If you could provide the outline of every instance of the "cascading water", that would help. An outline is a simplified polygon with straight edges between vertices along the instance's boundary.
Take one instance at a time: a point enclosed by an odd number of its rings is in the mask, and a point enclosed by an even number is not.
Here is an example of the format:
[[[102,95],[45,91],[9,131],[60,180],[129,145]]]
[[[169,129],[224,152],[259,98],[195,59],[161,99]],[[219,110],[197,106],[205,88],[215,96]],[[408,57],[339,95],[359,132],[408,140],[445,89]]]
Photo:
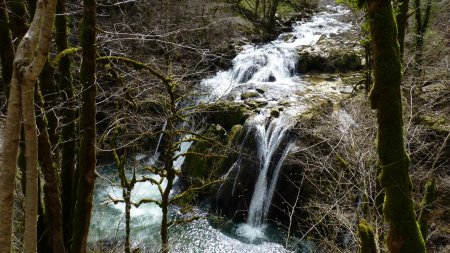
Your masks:
[[[246,125],[251,125],[250,131],[256,131],[255,138],[257,143],[259,171],[248,210],[247,223],[238,226],[237,233],[251,240],[264,236],[264,229],[282,165],[292,146],[290,142],[285,140],[285,135],[291,126],[294,117],[307,108],[300,93],[305,89],[306,84],[296,72],[296,67],[298,60],[297,50],[301,47],[315,45],[323,36],[328,37],[332,34],[336,34],[350,29],[351,25],[337,21],[335,17],[342,14],[343,9],[332,7],[328,8],[335,8],[336,13],[319,13],[308,22],[294,26],[293,31],[289,33],[283,33],[276,40],[264,45],[245,45],[242,50],[233,60],[233,67],[226,71],[220,71],[213,77],[202,82],[204,89],[209,90],[210,100],[225,98],[241,103],[250,104],[254,101],[265,104],[262,109],[258,109],[259,113],[247,120]],[[283,110],[278,117],[272,117],[270,113],[272,109],[283,107]],[[228,177],[234,169],[239,169],[240,162],[239,158],[224,176]],[[254,92],[251,98],[241,95],[246,92]],[[232,192],[234,196],[236,180]],[[289,102],[289,108],[283,105]]]
[[[299,84],[299,79],[296,72],[296,67],[298,60],[297,50],[302,47],[309,46],[316,44],[323,36],[328,37],[333,34],[337,34],[351,29],[351,24],[342,23],[335,18],[349,11],[339,7],[327,6],[327,8],[334,11],[334,13],[321,12],[314,16],[309,22],[303,23],[299,22],[294,25],[292,32],[282,34],[275,40],[264,45],[248,45],[244,46],[241,52],[233,59],[231,69],[224,71],[220,71],[213,77],[202,81],[203,86],[207,91],[212,100],[219,98],[225,97],[236,92],[242,92],[242,90],[251,86],[257,86],[263,88],[268,88],[269,94],[264,96],[273,100],[281,98],[288,92],[294,93],[303,87]],[[235,100],[240,100],[238,95]]]
[[[267,127],[265,123],[265,115],[258,115],[255,126],[255,130],[257,131],[256,138],[258,145],[258,155],[260,167],[259,171],[259,175],[257,179],[252,199],[249,206],[247,223],[253,226],[260,226],[265,223],[278,176],[278,173],[281,166],[289,151],[290,145],[286,145],[281,158],[276,163],[276,167],[271,176],[269,170],[274,161],[273,162],[274,155],[283,141],[289,126],[284,121],[286,117],[280,117],[272,120]]]
[[[266,237],[264,228],[283,163],[294,145],[288,134],[291,127],[295,122],[294,117],[307,108],[302,93],[308,85],[295,71],[298,60],[297,53],[298,48],[313,45],[323,37],[350,29],[351,25],[337,21],[336,17],[346,12],[342,8],[326,7],[332,11],[317,13],[310,21],[294,24],[292,32],[281,34],[278,39],[264,45],[246,45],[234,60],[232,69],[218,72],[215,76],[202,81],[202,90],[207,90],[208,98],[201,98],[202,102],[214,102],[223,97],[238,103],[249,104],[255,102],[264,104],[264,106],[255,108],[255,114],[245,123],[247,131],[244,143],[251,131],[257,143],[257,163],[256,168],[259,172],[248,210],[247,223],[239,226],[237,230],[230,231],[227,234],[213,227],[204,219],[192,222],[184,226],[175,226],[171,231],[171,244],[173,252],[287,252],[281,245],[266,241],[260,245],[248,244],[248,240],[236,240],[236,234],[243,235],[251,241],[255,238]],[[116,186],[97,185],[96,202],[90,236],[90,241],[113,240],[124,234],[123,227],[123,206],[108,204],[100,205],[110,195],[120,197],[120,187]],[[153,242],[157,244],[160,210],[156,205],[151,204],[132,209],[132,239],[139,238],[146,243]],[[133,194],[138,199],[145,197],[157,197],[159,192],[156,186],[143,182],[135,187]],[[227,178],[240,173],[243,156],[239,156],[223,177]],[[180,152],[185,152],[192,143],[187,141],[180,148]],[[254,92],[256,96],[246,99],[242,94],[246,92]],[[238,189],[236,177],[231,190],[233,196]],[[176,167],[180,167],[184,157],[180,156],[174,163]],[[272,110],[280,108],[278,116],[271,115]],[[153,245],[149,245],[143,252],[151,252]],[[156,159],[160,147],[156,147],[154,159]],[[161,145],[160,138],[157,146]],[[142,160],[142,156],[136,160]]]

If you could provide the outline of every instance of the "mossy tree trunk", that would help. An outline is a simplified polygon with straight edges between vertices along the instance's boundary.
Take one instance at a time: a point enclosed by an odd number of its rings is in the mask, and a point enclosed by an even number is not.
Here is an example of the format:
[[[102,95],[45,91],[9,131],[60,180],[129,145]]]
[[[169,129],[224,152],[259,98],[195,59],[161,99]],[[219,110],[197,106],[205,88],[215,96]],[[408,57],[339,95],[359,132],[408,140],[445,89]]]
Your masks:
[[[39,78],[39,85],[41,93],[43,97],[43,107],[46,114],[48,135],[53,152],[53,154],[55,157],[54,162],[58,162],[59,151],[55,150],[55,146],[59,143],[59,136],[57,132],[58,120],[56,112],[56,108],[58,104],[57,94],[57,90],[55,86],[54,75],[54,68],[50,64],[49,59],[45,64],[41,74]]]
[[[65,249],[63,240],[62,221],[62,211],[60,197],[59,182],[52,152],[52,148],[47,128],[47,120],[45,116],[45,112],[41,110],[44,108],[43,99],[41,95],[38,86],[36,89],[36,100],[39,108],[38,115],[42,115],[37,118],[37,126],[40,133],[38,137],[38,154],[41,171],[45,182],[43,187],[44,195],[45,217],[45,222],[47,230],[46,232],[50,234],[51,249],[44,252],[64,253]]]
[[[433,204],[436,199],[436,191],[435,182],[433,178],[430,178],[427,183],[425,187],[425,192],[424,197],[421,204],[421,208],[422,208],[418,218],[420,229],[423,237],[425,241],[426,241],[428,233],[428,222],[429,218],[432,208]]]
[[[61,110],[61,121],[62,125],[61,136],[61,193],[63,220],[64,240],[66,247],[69,247],[70,241],[72,234],[72,223],[74,203],[72,196],[74,175],[76,160],[76,130],[75,123],[77,115],[75,109],[75,105],[74,91],[71,70],[71,60],[67,55],[59,61],[57,72],[58,82],[58,87],[61,92],[61,99],[65,104]],[[56,46],[59,53],[69,48],[68,39],[68,20],[66,11],[65,0],[57,0],[57,11],[58,14],[55,18],[55,30],[56,28],[55,38]]]
[[[79,253],[86,252],[87,240],[89,229],[91,215],[94,186],[96,175],[96,94],[97,92],[95,80],[96,66],[96,50],[95,46],[96,36],[96,0],[83,0],[83,16],[81,28],[82,63],[80,73],[80,82],[82,86],[81,98],[82,104],[80,114],[80,126],[81,138],[79,146],[78,167],[78,183],[75,208],[73,222],[73,231],[71,249],[71,253]]]
[[[402,79],[400,55],[397,39],[397,29],[390,0],[368,0],[368,13],[370,21],[370,29],[372,40],[372,45],[374,69],[374,84],[370,96],[372,108],[377,110],[378,133],[377,148],[381,170],[380,181],[385,191],[385,197],[383,209],[384,217],[389,226],[389,231],[387,237],[387,245],[390,253],[418,253],[425,252],[424,242],[417,223],[411,194],[412,184],[409,175],[409,158],[405,150],[403,136],[402,104],[400,87]]]
[[[358,235],[360,239],[360,253],[376,253],[378,252],[376,247],[375,238],[375,237],[372,226],[370,226],[364,219],[359,223],[358,230]]]
[[[11,34],[9,27],[9,17],[7,12],[5,0],[0,0],[0,42],[1,40],[0,47],[0,62],[2,71],[1,76],[3,81],[3,85],[2,89],[8,97],[9,87],[9,83],[11,82],[11,78],[13,70],[14,50]]]

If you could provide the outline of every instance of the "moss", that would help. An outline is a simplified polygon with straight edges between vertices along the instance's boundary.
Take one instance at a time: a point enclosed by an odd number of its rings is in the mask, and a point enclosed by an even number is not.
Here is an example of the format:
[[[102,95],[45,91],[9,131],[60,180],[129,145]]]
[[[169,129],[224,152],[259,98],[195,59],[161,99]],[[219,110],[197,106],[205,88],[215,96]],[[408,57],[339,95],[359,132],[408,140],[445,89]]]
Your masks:
[[[235,125],[243,124],[250,114],[250,112],[241,104],[232,103],[228,102],[221,102],[206,106],[203,108],[199,108],[205,112],[209,123],[214,124],[218,124],[223,127],[228,131]]]
[[[199,138],[191,147],[186,157],[183,167],[184,174],[188,176],[188,180],[194,183],[198,181],[202,181],[210,177],[216,178],[215,177],[216,172],[222,161],[222,157],[220,152],[221,148],[226,142],[226,132],[220,125],[212,124],[203,134],[204,138]]]
[[[349,165],[348,161],[344,160],[341,156],[337,154],[336,157],[336,159],[339,165],[340,169],[347,169]]]
[[[422,115],[418,117],[418,121],[424,125],[427,128],[433,131],[435,131],[439,133],[448,133],[450,130],[450,120],[444,116],[442,115]]]
[[[359,224],[358,229],[359,227],[358,232],[360,240],[360,253],[376,253],[377,251],[375,242],[375,238],[372,226],[370,226],[363,218]]]
[[[427,237],[428,231],[428,224],[429,216],[431,212],[433,205],[433,204],[436,199],[436,189],[435,182],[433,178],[432,178],[426,183],[425,188],[425,192],[421,205],[421,212],[420,212],[418,220],[421,232],[424,239],[428,238]]]
[[[412,186],[409,174],[409,158],[405,150],[403,135],[403,129],[402,108],[400,88],[402,78],[399,48],[397,40],[397,31],[390,0],[375,0],[369,2],[368,6],[372,43],[374,74],[374,85],[370,94],[370,98],[372,109],[377,109],[378,134],[377,141],[377,148],[381,170],[380,181],[385,191],[385,196],[383,209],[384,217],[390,228],[387,237],[387,245],[390,252],[415,253],[425,252],[424,242],[417,223],[411,194]]]
[[[283,2],[279,4],[277,9],[277,13],[283,18],[296,11],[294,6],[286,2]]]
[[[243,128],[243,126],[239,124],[233,126],[228,134],[228,146],[231,146],[231,144],[236,144],[239,138],[239,136]]]
[[[248,99],[250,98],[254,98],[261,97],[260,93],[256,91],[250,91],[246,92],[242,92],[240,96],[242,100]]]

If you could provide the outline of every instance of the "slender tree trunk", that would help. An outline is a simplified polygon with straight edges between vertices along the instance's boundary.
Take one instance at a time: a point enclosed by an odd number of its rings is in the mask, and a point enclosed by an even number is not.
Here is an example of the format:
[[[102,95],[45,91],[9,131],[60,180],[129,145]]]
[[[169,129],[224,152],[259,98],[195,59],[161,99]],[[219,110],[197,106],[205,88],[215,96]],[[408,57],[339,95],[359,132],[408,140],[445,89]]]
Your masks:
[[[24,130],[25,140],[26,173],[26,193],[24,201],[25,230],[24,233],[24,253],[35,253],[37,244],[37,220],[38,214],[37,210],[38,204],[38,176],[39,176],[37,168],[38,163],[36,123],[34,108],[34,88],[35,80],[23,78],[19,78],[22,84],[21,96],[22,104],[22,114]]]
[[[415,19],[416,23],[415,30],[416,28],[415,41],[415,56],[414,54],[415,66],[416,72],[418,76],[421,76],[423,72],[422,69],[423,51],[425,43],[425,34],[427,30],[430,17],[432,1],[428,0],[425,11],[425,16],[422,18],[421,0],[414,0],[415,14]]]
[[[5,0],[0,0],[0,42],[1,40],[0,47],[0,60],[2,72],[1,75],[4,83],[3,90],[7,97],[9,92],[9,83],[11,82],[11,78],[13,70],[14,50],[11,34],[9,27],[9,18],[7,13],[6,4]]]
[[[69,57],[63,57],[60,61],[58,67],[58,85],[62,95],[61,100],[65,103],[61,111],[62,116],[61,121],[63,126],[61,132],[61,193],[63,221],[64,240],[66,247],[70,247],[70,241],[72,234],[72,228],[74,201],[72,197],[74,175],[76,160],[76,146],[75,123],[76,119],[74,91],[72,83],[71,66],[71,61]],[[55,39],[58,52],[61,52],[68,48],[68,38],[67,40],[68,22],[66,12],[65,0],[57,0],[57,15],[55,19],[55,29],[56,27]]]
[[[377,148],[381,170],[380,181],[385,191],[385,198],[383,211],[385,220],[389,225],[389,230],[387,238],[387,245],[390,253],[418,253],[425,252],[424,242],[417,223],[411,194],[412,188],[409,172],[409,158],[405,150],[403,136],[402,102],[400,88],[402,79],[399,47],[397,41],[397,31],[390,0],[369,0],[368,8],[374,65],[374,84],[370,96],[372,108],[377,110],[378,130],[378,137]]]
[[[399,0],[399,5],[398,12],[396,16],[396,21],[398,29],[398,39],[400,54],[400,60],[403,61],[404,47],[404,42],[406,27],[408,17],[409,1],[410,0]]]
[[[125,247],[125,253],[131,253],[130,238],[130,227],[131,219],[130,215],[131,207],[131,190],[129,189],[123,189],[124,192],[123,192],[125,203],[125,212],[126,228]]]
[[[42,187],[43,181],[40,174],[40,176],[38,179],[38,196],[40,196],[38,199],[38,213],[37,232],[38,238],[37,247],[37,251],[38,253],[53,252],[51,248],[50,231],[47,224],[47,218],[45,208],[45,202],[42,198]]]
[[[268,18],[268,29],[269,33],[273,33],[274,32],[275,24],[275,15],[278,7],[279,1],[280,0],[271,0],[270,2],[270,6]]]
[[[51,146],[51,151],[53,151],[55,146],[58,144],[59,138],[57,131],[58,121],[55,109],[58,103],[57,94],[57,90],[55,86],[54,75],[54,69],[50,64],[48,60],[45,64],[39,79],[39,85],[43,99],[43,107],[46,114],[48,135]],[[59,153],[57,149],[51,156],[55,156],[54,162],[59,162]]]
[[[168,174],[166,180],[167,178],[167,185],[162,196],[161,204],[162,210],[162,215],[161,230],[162,250],[163,253],[168,253],[170,248],[169,243],[168,227],[169,227],[168,213],[169,203],[170,190],[172,189],[173,185],[173,181],[175,176],[174,171],[175,173],[174,169],[170,169],[166,171]]]
[[[11,82],[7,113],[6,124],[3,136],[4,140],[3,145],[3,152],[0,177],[0,212],[2,216],[0,220],[0,252],[11,252],[13,211],[15,181],[16,169],[16,161],[18,153],[18,147],[20,134],[21,112],[21,103],[20,99],[21,87],[16,77],[17,73],[14,70]]]
[[[62,217],[60,195],[58,184],[58,180],[56,168],[54,165],[49,137],[47,130],[46,118],[45,117],[45,112],[42,111],[38,113],[42,116],[37,118],[37,124],[40,134],[38,138],[39,156],[39,161],[42,173],[44,177],[45,183],[43,188],[44,192],[44,198],[46,221],[47,227],[49,230],[51,241],[51,248],[53,253],[64,253],[65,251],[63,240],[62,223]],[[37,101],[39,108],[43,108],[43,100],[38,89],[36,92]]]
[[[79,149],[78,169],[79,177],[73,227],[73,232],[71,250],[72,253],[81,253],[86,252],[87,240],[90,222],[92,205],[94,186],[96,175],[95,169],[96,167],[96,86],[95,82],[96,62],[96,51],[95,47],[96,35],[96,0],[83,0],[83,18],[81,26],[82,62],[80,76],[80,80],[82,87],[82,106],[80,114],[80,123],[81,139]]]
[[[34,110],[34,84],[44,65],[47,57],[50,43],[56,2],[53,0],[39,0],[37,9],[32,23],[28,31],[20,42],[14,61],[10,95],[8,106],[6,128],[4,138],[4,146],[9,148],[4,149],[2,172],[0,183],[0,211],[3,216],[0,222],[0,252],[11,252],[12,221],[13,211],[14,188],[18,142],[18,138],[20,130],[20,116],[23,116],[26,145],[25,155],[26,154],[27,177],[26,181],[27,189],[25,199],[25,216],[24,253],[35,253],[37,240],[36,235],[37,211],[37,143],[36,128]]]

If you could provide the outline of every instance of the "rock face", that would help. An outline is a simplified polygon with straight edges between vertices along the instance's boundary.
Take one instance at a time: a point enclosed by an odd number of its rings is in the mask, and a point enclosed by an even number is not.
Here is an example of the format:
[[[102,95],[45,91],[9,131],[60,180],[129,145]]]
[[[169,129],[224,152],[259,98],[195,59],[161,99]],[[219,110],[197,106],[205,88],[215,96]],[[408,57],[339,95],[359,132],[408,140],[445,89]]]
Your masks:
[[[338,40],[334,38],[321,38],[317,44],[311,47],[300,49],[298,53],[299,57],[298,70],[300,73],[304,73],[312,71],[329,72],[335,72],[337,71],[342,72],[359,70],[363,68],[364,64],[364,50],[356,41]]]

